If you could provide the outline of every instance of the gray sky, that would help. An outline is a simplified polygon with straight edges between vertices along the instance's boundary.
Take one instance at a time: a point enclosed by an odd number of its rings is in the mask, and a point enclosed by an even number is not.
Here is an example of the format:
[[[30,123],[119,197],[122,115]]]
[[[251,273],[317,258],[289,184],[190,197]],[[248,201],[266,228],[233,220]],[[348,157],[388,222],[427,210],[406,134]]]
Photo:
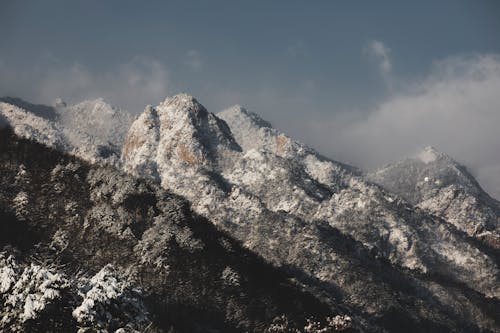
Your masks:
[[[75,103],[87,98],[104,97],[112,103],[135,113],[141,112],[146,104],[156,104],[169,95],[184,91],[193,95],[211,111],[216,112],[236,103],[260,114],[278,128],[316,148],[327,156],[365,168],[373,168],[407,155],[426,145],[432,145],[467,165],[490,194],[500,198],[500,5],[497,1],[382,1],[372,2],[294,1],[148,1],[23,1],[3,0],[0,5],[0,95],[15,95],[33,102],[49,103],[58,96]]]

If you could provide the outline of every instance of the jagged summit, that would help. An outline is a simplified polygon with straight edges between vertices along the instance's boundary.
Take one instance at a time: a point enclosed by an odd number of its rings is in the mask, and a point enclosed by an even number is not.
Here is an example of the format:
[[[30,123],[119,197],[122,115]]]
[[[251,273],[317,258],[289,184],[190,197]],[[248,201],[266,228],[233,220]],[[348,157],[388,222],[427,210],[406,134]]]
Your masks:
[[[207,113],[206,108],[201,104],[192,96],[186,93],[181,93],[171,97],[167,97],[159,106],[161,108],[170,108],[180,112],[203,113]]]
[[[256,113],[248,111],[247,109],[237,104],[232,106],[227,109],[222,111],[217,114],[220,118],[225,119],[231,119],[233,124],[238,121],[242,124],[245,123],[258,127],[263,127],[272,128],[272,124],[263,119]]]
[[[122,153],[122,160],[127,171],[140,176],[148,175],[158,179],[162,179],[158,175],[171,175],[163,178],[175,181],[174,176],[197,169],[210,171],[219,170],[223,161],[227,161],[230,155],[242,150],[235,141],[226,123],[211,113],[193,97],[187,94],[179,94],[168,98],[159,105],[154,107],[147,107],[131,126],[126,139]]]
[[[294,140],[272,127],[270,123],[262,119],[257,113],[250,112],[241,106],[237,105],[216,114],[217,116],[228,124],[234,137],[240,146],[246,151],[253,149],[273,152],[279,155],[291,157],[295,155],[303,155],[307,149],[304,145]]]

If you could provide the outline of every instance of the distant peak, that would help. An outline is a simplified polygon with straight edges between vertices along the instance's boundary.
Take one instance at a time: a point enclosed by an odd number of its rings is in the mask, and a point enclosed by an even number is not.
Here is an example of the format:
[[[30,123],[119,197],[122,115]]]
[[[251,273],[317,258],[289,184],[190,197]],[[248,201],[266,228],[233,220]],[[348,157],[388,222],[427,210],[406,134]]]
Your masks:
[[[236,104],[218,113],[221,114],[226,114],[241,115],[246,117],[250,116],[250,112],[245,108],[242,106],[238,104]]]
[[[232,106],[223,111],[223,112],[225,111],[230,112],[230,111],[243,113],[244,114],[249,114],[249,111],[245,108],[242,106],[238,104],[236,104]]]
[[[115,107],[106,101],[104,98],[100,97],[98,98],[85,100],[79,103],[75,104],[75,106],[82,105],[92,105],[98,107],[106,107],[114,109]]]
[[[234,119],[238,119],[239,121],[243,121],[250,122],[255,125],[259,127],[265,127],[272,128],[272,125],[267,121],[263,119],[257,114],[249,111],[245,108],[240,105],[234,105],[225,110],[218,113],[219,117],[225,120]]]

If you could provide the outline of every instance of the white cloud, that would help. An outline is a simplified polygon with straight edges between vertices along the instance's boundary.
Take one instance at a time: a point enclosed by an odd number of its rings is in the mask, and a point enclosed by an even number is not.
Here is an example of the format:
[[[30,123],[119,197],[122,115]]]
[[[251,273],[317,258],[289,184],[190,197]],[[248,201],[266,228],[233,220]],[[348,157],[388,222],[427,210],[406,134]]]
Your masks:
[[[0,95],[9,95],[18,96],[32,102],[43,103],[51,103],[55,98],[60,97],[70,102],[78,102],[85,99],[102,97],[114,104],[135,113],[141,112],[145,105],[157,103],[169,95],[171,88],[168,72],[164,65],[156,60],[144,57],[137,57],[128,62],[116,65],[103,71],[91,71],[82,64],[76,63],[69,65],[52,62],[25,68],[14,68],[6,66],[0,66]]]
[[[426,145],[432,145],[469,167],[483,187],[496,197],[500,199],[500,55],[475,55],[449,58],[434,64],[430,74],[423,81],[411,84],[408,91],[395,93],[369,113],[352,116],[335,116],[331,122],[309,123],[310,131],[315,133],[317,141],[329,136],[328,145],[321,145],[339,159],[345,159],[366,168],[372,168],[411,154]]]
[[[365,49],[365,52],[376,61],[377,61],[380,73],[385,76],[391,73],[392,69],[392,64],[390,56],[390,50],[383,42],[376,40],[372,40]]]
[[[203,65],[199,51],[193,49],[186,52],[186,58],[184,63],[193,70],[199,70],[201,69]]]

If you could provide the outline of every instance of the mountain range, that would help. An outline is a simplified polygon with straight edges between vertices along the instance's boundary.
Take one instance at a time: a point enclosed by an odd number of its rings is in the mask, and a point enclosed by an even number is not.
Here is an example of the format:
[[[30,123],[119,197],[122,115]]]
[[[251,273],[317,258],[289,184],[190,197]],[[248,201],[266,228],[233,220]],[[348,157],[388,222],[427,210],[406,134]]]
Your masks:
[[[60,99],[52,106],[34,105],[16,98],[3,98],[0,103],[1,145],[0,211],[3,215],[0,264],[1,329],[14,331],[191,332],[330,332],[339,331],[382,332],[496,332],[500,330],[499,236],[500,203],[485,193],[464,166],[429,146],[414,156],[368,173],[328,158],[279,131],[257,115],[237,105],[214,115],[189,94],[179,94],[146,109],[135,118],[100,99],[68,106]]]

